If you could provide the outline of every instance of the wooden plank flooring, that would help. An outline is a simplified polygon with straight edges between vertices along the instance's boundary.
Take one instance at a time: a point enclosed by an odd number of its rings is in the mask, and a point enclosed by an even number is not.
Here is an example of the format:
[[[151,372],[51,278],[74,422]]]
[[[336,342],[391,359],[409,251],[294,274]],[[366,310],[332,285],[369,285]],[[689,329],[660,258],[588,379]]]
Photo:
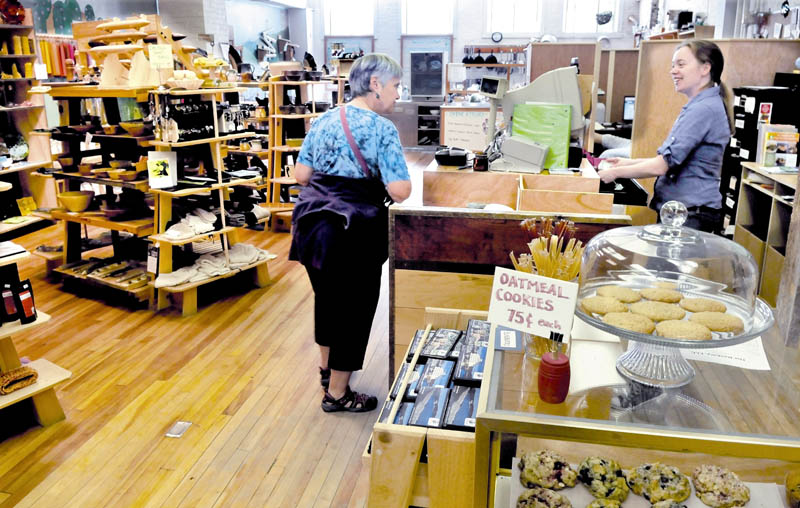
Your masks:
[[[318,351],[313,341],[313,294],[303,267],[287,260],[290,235],[244,230],[241,239],[279,255],[269,266],[273,284],[263,289],[252,289],[248,278],[235,278],[213,290],[213,299],[205,299],[201,288],[198,314],[183,319],[175,308],[157,313],[141,308],[114,304],[93,289],[70,293],[44,277],[45,260],[33,256],[20,263],[21,277],[32,279],[37,306],[54,317],[50,322],[13,337],[20,356],[47,359],[73,372],[73,377],[56,390],[68,419],[46,428],[35,426],[26,403],[0,411],[0,507],[195,507],[366,506],[369,468],[362,465],[361,455],[379,411],[359,415],[325,414],[319,407],[322,395],[318,379]],[[388,316],[388,288],[384,272],[384,284],[363,371],[354,376],[353,387],[383,397],[387,394]],[[63,234],[59,225],[14,240],[30,250],[43,243],[58,244]],[[421,181],[419,173],[432,159],[430,153],[407,152],[413,182]],[[164,433],[177,420],[193,422],[182,439],[165,438]],[[103,231],[89,228],[93,237]]]

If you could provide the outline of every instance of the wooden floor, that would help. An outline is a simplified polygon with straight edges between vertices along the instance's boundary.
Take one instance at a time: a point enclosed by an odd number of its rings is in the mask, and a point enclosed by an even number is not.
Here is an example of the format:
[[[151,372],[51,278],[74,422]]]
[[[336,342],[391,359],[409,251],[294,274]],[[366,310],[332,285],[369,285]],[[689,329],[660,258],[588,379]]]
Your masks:
[[[239,506],[245,507],[366,506],[368,471],[360,458],[378,414],[325,414],[319,407],[322,396],[318,375],[318,352],[313,340],[313,296],[305,271],[299,264],[287,260],[290,235],[245,231],[242,240],[279,255],[269,266],[273,285],[251,290],[247,279],[231,279],[206,301],[201,287],[198,314],[184,319],[175,308],[155,314],[147,309],[110,304],[104,294],[68,292],[44,277],[44,261],[34,256],[20,263],[21,277],[32,279],[37,307],[54,317],[50,322],[13,337],[18,352],[31,359],[45,358],[73,372],[73,377],[56,391],[68,418],[45,429],[32,424],[28,407],[22,403],[0,412],[0,508],[14,507]],[[388,318],[388,287],[385,280],[363,371],[354,376],[353,387],[383,397],[387,394]],[[30,250],[43,243],[56,244],[62,239],[59,225],[14,240]],[[417,182],[419,170],[432,160],[430,155],[412,152],[406,155]],[[182,439],[165,438],[164,433],[179,419],[193,423]]]

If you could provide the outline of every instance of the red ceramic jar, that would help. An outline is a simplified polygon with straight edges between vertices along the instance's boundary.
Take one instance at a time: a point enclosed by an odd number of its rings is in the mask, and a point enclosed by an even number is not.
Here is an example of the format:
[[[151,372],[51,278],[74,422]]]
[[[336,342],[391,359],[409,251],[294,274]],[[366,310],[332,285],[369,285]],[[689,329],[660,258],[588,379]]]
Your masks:
[[[568,393],[570,381],[570,372],[569,357],[565,354],[561,353],[556,356],[556,353],[548,352],[542,356],[538,372],[538,392],[541,399],[545,402],[556,404],[564,401]]]

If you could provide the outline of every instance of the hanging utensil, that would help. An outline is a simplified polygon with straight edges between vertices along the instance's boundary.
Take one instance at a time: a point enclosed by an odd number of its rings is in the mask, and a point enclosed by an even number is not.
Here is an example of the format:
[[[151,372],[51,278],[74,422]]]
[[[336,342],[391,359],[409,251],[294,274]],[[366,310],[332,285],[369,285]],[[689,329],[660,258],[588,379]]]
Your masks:
[[[485,59],[485,63],[488,64],[497,64],[498,62],[497,58],[494,56],[493,51],[492,49],[491,52],[489,56]]]
[[[485,63],[484,59],[481,55],[480,53],[480,49],[477,49],[477,51],[478,55],[473,59],[473,63],[476,64],[483,64]]]

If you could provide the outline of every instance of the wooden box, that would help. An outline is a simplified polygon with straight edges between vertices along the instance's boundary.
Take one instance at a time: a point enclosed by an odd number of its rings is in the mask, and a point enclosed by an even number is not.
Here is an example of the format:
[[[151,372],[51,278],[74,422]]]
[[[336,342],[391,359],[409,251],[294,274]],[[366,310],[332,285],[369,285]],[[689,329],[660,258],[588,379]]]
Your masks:
[[[765,250],[764,263],[762,268],[761,281],[759,296],[772,306],[776,306],[780,283],[785,257],[772,246],[767,246]]]
[[[475,435],[469,432],[398,425],[386,423],[375,423],[371,441],[363,457],[370,464],[370,484],[368,506],[384,508],[405,508],[410,505],[423,507],[442,508],[456,507],[463,508],[473,508],[475,457]],[[434,308],[426,308],[424,318],[418,325],[429,324],[434,328],[444,328],[466,329],[469,319],[486,319],[488,313],[479,311],[464,311]],[[394,383],[400,383],[399,393],[405,393],[407,380],[397,377]],[[420,463],[423,449],[427,449],[427,463]],[[402,397],[398,396],[394,404],[398,407]],[[393,421],[396,407],[388,420]]]

